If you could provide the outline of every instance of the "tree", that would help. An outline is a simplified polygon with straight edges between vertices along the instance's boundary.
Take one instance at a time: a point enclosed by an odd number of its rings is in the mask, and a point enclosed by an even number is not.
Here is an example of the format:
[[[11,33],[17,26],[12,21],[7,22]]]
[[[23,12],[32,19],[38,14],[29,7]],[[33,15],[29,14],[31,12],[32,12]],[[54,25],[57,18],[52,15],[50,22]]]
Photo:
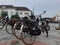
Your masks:
[[[11,18],[14,18],[19,19],[19,16],[17,12],[16,14],[11,16]]]
[[[2,11],[1,13],[1,17],[5,17],[8,16],[8,12],[6,12]]]

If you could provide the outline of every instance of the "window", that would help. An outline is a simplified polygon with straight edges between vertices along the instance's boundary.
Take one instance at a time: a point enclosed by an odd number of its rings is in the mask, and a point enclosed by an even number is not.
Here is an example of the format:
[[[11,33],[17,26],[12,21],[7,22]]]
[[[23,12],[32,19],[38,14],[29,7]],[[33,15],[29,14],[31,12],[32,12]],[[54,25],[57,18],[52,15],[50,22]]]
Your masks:
[[[25,15],[29,15],[29,13],[25,13]]]
[[[24,13],[20,12],[20,16],[21,15]]]

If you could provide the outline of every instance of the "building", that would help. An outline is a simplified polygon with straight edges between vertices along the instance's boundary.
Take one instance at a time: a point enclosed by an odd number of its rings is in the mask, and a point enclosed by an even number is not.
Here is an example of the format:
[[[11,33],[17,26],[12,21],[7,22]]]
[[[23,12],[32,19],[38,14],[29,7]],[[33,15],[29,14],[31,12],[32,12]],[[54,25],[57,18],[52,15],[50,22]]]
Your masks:
[[[60,11],[58,11],[56,17],[55,21],[60,22]]]
[[[55,21],[56,17],[52,17],[51,19],[50,17],[50,22],[55,23],[57,23],[57,21]]]
[[[11,5],[0,5],[0,14],[1,16],[1,12],[4,11],[8,13],[9,18],[13,15],[17,13],[19,13],[17,14],[21,17],[28,15],[31,15],[32,13],[32,11],[26,7],[18,7]]]
[[[46,17],[42,19],[45,20],[46,20],[50,22],[51,23],[55,23],[56,21],[55,22],[56,17],[48,18],[50,17]]]

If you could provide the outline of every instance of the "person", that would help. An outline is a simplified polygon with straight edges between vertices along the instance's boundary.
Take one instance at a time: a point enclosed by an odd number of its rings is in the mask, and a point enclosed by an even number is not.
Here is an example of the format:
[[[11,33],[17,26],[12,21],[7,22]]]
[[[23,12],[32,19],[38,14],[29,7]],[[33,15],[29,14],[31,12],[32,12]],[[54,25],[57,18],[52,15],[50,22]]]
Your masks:
[[[45,31],[47,35],[45,36],[48,37],[48,29],[47,28],[48,22],[46,20],[46,23],[44,22],[41,23],[41,29],[43,30],[41,30],[44,34],[44,30]]]
[[[39,24],[39,18],[37,16],[37,20],[36,21],[38,26]]]
[[[46,21],[46,25],[49,25],[49,21],[47,19]]]
[[[40,28],[41,26],[41,30],[44,34],[44,30],[45,26],[44,22],[42,22]]]
[[[45,29],[47,35],[45,36],[48,37],[48,32],[50,29],[49,22],[50,21],[46,20]]]

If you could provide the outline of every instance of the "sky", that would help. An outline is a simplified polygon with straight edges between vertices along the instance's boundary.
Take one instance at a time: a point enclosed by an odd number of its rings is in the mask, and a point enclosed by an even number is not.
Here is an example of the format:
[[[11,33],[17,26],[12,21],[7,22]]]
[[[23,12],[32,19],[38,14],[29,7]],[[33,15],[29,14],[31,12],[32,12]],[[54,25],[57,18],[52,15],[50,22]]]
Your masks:
[[[0,0],[0,5],[8,5],[21,6],[27,7],[31,10],[33,11],[34,9],[34,13],[35,15],[39,15],[40,14],[44,12],[42,11],[46,11],[47,12],[43,15],[41,16],[43,17],[53,17],[57,15],[57,13],[60,9],[60,0]]]

